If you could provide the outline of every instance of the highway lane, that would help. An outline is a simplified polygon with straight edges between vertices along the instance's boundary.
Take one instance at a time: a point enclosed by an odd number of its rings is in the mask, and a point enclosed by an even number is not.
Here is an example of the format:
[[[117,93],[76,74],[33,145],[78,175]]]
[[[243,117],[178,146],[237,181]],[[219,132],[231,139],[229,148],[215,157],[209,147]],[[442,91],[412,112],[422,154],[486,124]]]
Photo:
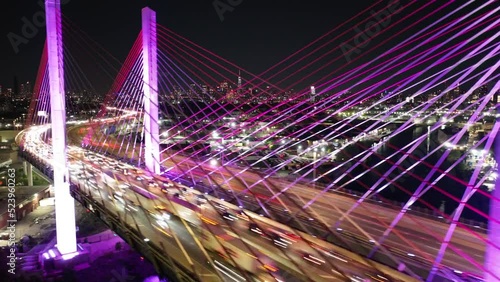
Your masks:
[[[416,254],[428,260],[434,259],[427,254],[435,255],[431,250],[436,250],[440,247],[439,243],[448,225],[431,220],[414,216],[406,215],[386,241],[385,245],[393,247],[400,253],[407,252],[400,246],[410,246],[413,252],[417,250],[424,250]],[[248,186],[254,192],[268,196],[273,196],[269,191],[269,183],[287,187],[290,183],[272,183],[276,180],[267,179],[262,184],[262,176],[249,171],[242,172],[236,169],[227,167],[220,169],[211,167],[207,165],[202,167],[188,159],[181,156],[169,157],[164,154],[165,165],[183,171],[190,170],[196,176],[204,176],[208,173],[217,180],[211,179],[210,182],[216,182],[227,188],[238,191],[245,190]],[[394,210],[369,203],[364,203],[349,216],[355,221],[364,222],[366,226],[362,226],[367,240],[375,239],[385,231],[385,227],[398,214]],[[320,211],[328,224],[332,225],[340,218],[341,214],[350,208],[354,204],[355,199],[341,195],[329,193],[324,196],[311,207],[313,211],[323,198],[327,203],[328,211]],[[484,251],[484,244],[480,238],[484,238],[483,233],[478,235],[479,239],[472,236],[468,232],[458,228],[452,240],[451,244],[464,251],[481,264]],[[445,256],[444,264],[453,268],[474,273],[481,274],[477,266],[471,264],[461,256],[456,254],[449,248]],[[303,198],[303,204],[317,196],[317,192],[302,184],[295,184],[290,195]],[[350,232],[359,233],[358,228],[344,220],[340,228]],[[373,214],[376,210],[379,214],[383,214],[383,218],[378,218],[379,223],[374,224],[373,220],[366,220],[366,214]],[[336,208],[330,204],[336,201],[336,205],[344,203],[336,216],[332,216],[331,210]],[[113,143],[113,139],[107,139],[108,148],[113,147],[118,148],[118,144],[108,145]],[[417,243],[412,247],[408,242]],[[414,230],[424,230],[427,232],[418,232]],[[433,233],[435,239],[428,235]],[[286,203],[287,199],[279,198]],[[125,156],[123,151],[120,156]],[[70,132],[70,136],[76,134]],[[397,232],[401,235],[396,236]],[[240,175],[235,177],[232,175]]]
[[[207,183],[218,184],[227,189],[238,191],[245,191],[249,186],[252,192],[268,197],[279,191],[278,187],[288,187],[290,182],[268,178],[263,181],[259,174],[230,167],[216,168],[206,165],[202,166],[180,155],[172,157],[163,154],[164,166],[172,167],[172,172],[183,173],[188,171],[197,178],[210,174],[212,179],[204,181]],[[424,260],[432,261],[440,247],[440,243],[446,232],[448,224],[428,219],[406,214],[386,240],[384,244],[403,253],[413,254]],[[362,203],[349,217],[361,227],[365,233],[365,240],[378,240],[392,220],[396,217],[398,212],[392,209],[369,203]],[[343,213],[352,207],[356,200],[350,197],[331,193],[326,193],[315,200],[310,209],[329,226],[334,226],[341,217]],[[479,265],[483,264],[485,244],[483,240],[486,236],[479,232],[476,237],[461,228],[457,228],[451,242],[452,246],[462,251],[476,261]],[[470,272],[480,275],[482,271],[475,265],[471,264],[462,254],[458,254],[449,247],[444,258],[443,264],[451,268],[466,272]],[[318,192],[303,184],[296,184],[285,193],[297,200],[303,205],[317,197]],[[360,233],[359,228],[344,219],[339,228],[354,233]],[[278,198],[293,212],[299,211],[292,202],[285,197],[281,196]],[[107,144],[113,144],[113,139],[108,139]]]
[[[75,128],[71,130],[70,129],[69,135],[71,140],[76,143],[79,144],[82,136],[85,136],[87,130],[81,130],[87,128],[83,127],[78,127],[80,128]],[[116,145],[112,139],[108,139],[107,141],[106,139],[106,147],[105,145],[107,152],[112,151],[114,150],[109,148],[120,148],[117,144]],[[102,138],[103,141],[105,139],[97,133],[99,132],[94,132],[94,140],[98,140]],[[128,153],[132,154],[134,153],[130,152]],[[123,158],[124,154],[122,154]]]
[[[173,231],[183,234],[182,239],[185,240],[182,245],[177,241],[173,240],[173,236],[165,236],[165,232],[162,232],[152,224],[137,224],[136,218],[141,222],[150,222],[151,220],[145,212],[150,207],[146,201],[144,204],[146,209],[134,211],[127,210],[124,205],[115,199],[112,195],[113,190],[96,179],[95,186],[100,185],[108,188],[102,189],[93,189],[88,181],[91,165],[87,164],[83,172],[85,175],[81,180],[78,176],[81,172],[74,174],[70,174],[72,181],[77,184],[110,212],[116,216],[120,217],[122,221],[132,226],[138,227],[140,233],[150,242],[162,247],[167,253],[176,254],[176,261],[182,265],[187,269],[194,269],[203,279],[203,281],[222,281],[211,266],[206,263],[206,259],[200,253],[198,248],[189,248],[191,256],[182,256],[177,254],[183,254],[181,249],[186,246],[189,247],[194,240],[190,239],[190,236],[186,236],[187,232],[181,228],[174,228],[181,225],[171,225],[170,228],[174,227]],[[25,149],[34,151],[48,163],[51,164],[51,157],[48,148],[27,148]],[[75,161],[71,157],[72,154],[70,150],[68,159],[70,167],[75,165]],[[25,146],[30,146],[29,141],[25,142]],[[81,167],[83,162],[77,161]],[[230,281],[226,279],[223,281]]]
[[[400,251],[412,254],[418,249],[425,250],[415,255],[432,260],[435,256],[449,225],[428,219],[406,214],[386,240],[384,244],[397,249],[403,246],[407,247]],[[314,199],[314,203],[309,208],[318,219],[322,219],[328,226],[335,226],[340,217],[355,204],[356,200],[350,197],[332,193],[325,193],[318,197],[318,190],[312,189],[310,185],[295,184],[285,192],[291,198],[300,199],[299,203],[302,207]],[[248,171],[242,172],[233,168],[214,168],[205,164],[200,170],[213,172],[211,182],[216,183],[227,189],[238,191],[246,191],[250,190],[254,193],[258,193],[266,197],[272,197],[282,189],[290,186],[290,182],[270,178],[264,179],[258,174]],[[399,211],[370,203],[363,203],[348,216],[361,227],[359,228],[344,219],[339,227],[353,233],[365,233],[365,240],[377,240],[384,233],[392,220],[398,215]],[[485,245],[484,241],[485,235],[479,232],[476,237],[464,229],[457,228],[450,244],[460,250],[473,259],[481,266],[483,262]],[[443,263],[452,268],[481,275],[482,271],[477,265],[472,264],[460,253],[455,253],[452,248],[448,248]],[[177,156],[166,160],[165,165],[172,166],[174,170],[188,170],[199,165],[181,156]],[[280,196],[279,200],[292,212],[301,212],[301,209],[286,197]],[[195,173],[202,176],[205,172]]]
[[[123,207],[123,203],[113,198],[111,193],[123,193],[129,197],[126,198],[136,198],[142,208],[138,208],[135,212],[129,214],[134,222],[135,226],[138,226],[141,232],[146,227],[154,226],[156,230],[161,232],[160,237],[167,235],[172,240],[171,244],[176,245],[178,248],[172,252],[178,259],[177,255],[184,254],[185,258],[189,262],[192,260],[196,261],[201,265],[208,263],[207,257],[201,250],[201,245],[196,243],[195,237],[199,239],[200,233],[196,226],[188,226],[185,222],[181,222],[177,217],[169,216],[167,220],[160,223],[156,223],[158,216],[150,218],[156,212],[154,207],[161,206],[168,206],[162,197],[163,193],[158,194],[158,200],[152,200],[143,197],[126,188],[119,188],[120,183],[124,184],[127,183],[144,187],[148,186],[142,181],[136,181],[134,177],[112,172],[118,182],[111,185],[115,188],[110,188],[110,183],[103,180],[99,175],[100,171],[111,172],[103,166],[99,169],[88,159],[84,161],[80,159],[74,161],[88,168],[88,171],[97,171],[97,182],[95,187],[107,187],[110,189],[93,189],[87,188],[88,193],[95,194],[100,198],[107,197],[116,205]],[[214,273],[201,272],[200,275],[204,281],[210,277],[215,277]],[[255,279],[261,279],[261,277],[267,277],[265,273],[255,273]],[[100,197],[101,192],[104,197]],[[187,231],[190,227],[191,232]],[[126,199],[125,195],[122,199]],[[232,281],[228,277],[228,281]]]
[[[72,177],[74,181],[82,187],[86,187],[86,192],[103,205],[127,224],[138,227],[138,231],[153,243],[164,248],[167,253],[178,254],[183,254],[180,246],[173,240],[172,236],[164,236],[165,232],[160,232],[155,228],[153,224],[139,224],[153,221],[145,212],[149,208],[145,200],[146,209],[137,209],[137,211],[128,211],[125,206],[113,197],[110,191],[106,191],[106,189],[93,189],[87,184]],[[209,281],[220,281],[216,275],[215,270],[210,269],[202,255],[197,248],[190,248],[191,257],[181,256],[176,256],[176,260],[187,269],[196,269],[197,273]],[[171,224],[170,227],[173,231],[178,232],[183,235],[182,237],[184,241],[181,247],[189,247],[193,241],[183,228],[178,228],[182,225],[175,225]],[[106,187],[102,183],[98,183],[99,187]]]
[[[398,214],[395,210],[365,202],[352,212],[349,217],[352,221],[344,220],[338,227],[336,223],[346,211],[350,209],[356,200],[352,198],[331,193],[327,193],[316,199],[309,209],[316,220],[320,220],[327,226],[331,226],[334,231],[337,227],[358,235],[366,241],[372,240],[376,241],[386,230],[390,223]],[[427,260],[433,260],[439,249],[448,225],[427,219],[406,214],[383,244],[399,251],[400,253],[413,254]],[[485,242],[467,233],[458,229],[451,241],[452,246],[461,250],[482,265],[484,254]],[[469,272],[481,275],[482,271],[477,265],[473,265],[463,256],[454,252],[451,248],[448,248],[443,261],[444,265],[460,271]],[[246,176],[244,180],[251,185],[255,185],[251,188],[252,192],[261,194],[265,197],[272,197],[273,194],[268,187],[285,187],[280,180],[266,179],[267,184],[254,184],[261,180],[261,176]],[[287,193],[290,198],[297,199],[300,206],[304,206],[317,196],[318,191],[304,185],[295,185]],[[211,182],[223,183],[224,188],[243,192],[246,188],[238,183],[243,180],[228,180],[221,177],[214,176]],[[285,204],[287,210],[292,213],[305,214],[294,203],[285,197],[281,197],[280,201]],[[480,238],[484,238],[484,234],[479,234]]]
[[[297,256],[298,252],[294,247],[286,250],[277,247],[266,239],[262,237],[250,236],[248,229],[248,225],[242,224],[228,224],[222,217],[220,213],[215,210],[212,206],[205,204],[202,212],[203,216],[208,216],[216,220],[219,224],[216,226],[209,226],[216,234],[220,233],[213,229],[222,228],[223,233],[229,233],[236,234],[236,237],[241,238],[247,243],[252,245],[259,252],[266,252],[268,256],[273,260],[279,262],[280,265],[297,273],[303,272],[303,277],[308,277],[314,281],[324,281],[324,277],[333,277],[331,269],[315,269],[313,272],[309,271],[310,267],[304,267],[304,260],[301,256]],[[134,179],[134,177],[115,174],[118,178],[128,183],[145,187],[148,185],[144,180],[138,181]],[[360,271],[357,269],[352,269],[347,265],[340,270],[349,273],[355,273]],[[164,195],[158,187],[149,187],[149,190],[159,196]],[[188,189],[188,186],[178,185],[179,192],[183,189]],[[303,250],[308,246],[299,246],[298,250]],[[190,194],[196,193],[196,190],[189,189]],[[334,277],[338,279],[338,274],[335,270]],[[288,251],[291,249],[293,250],[292,254]],[[212,197],[208,197],[209,203]],[[294,262],[291,265],[290,259]],[[227,205],[224,201],[222,204]]]
[[[185,244],[176,244],[181,248],[176,248],[175,244],[167,244],[162,240],[164,232],[158,236],[157,231],[151,228],[154,224],[150,223],[150,219],[146,220],[140,213],[141,209],[137,211],[127,213],[126,205],[116,197],[117,187],[112,187],[110,183],[106,183],[99,176],[100,171],[95,171],[103,168],[96,168],[90,160],[81,161],[71,155],[75,154],[69,151],[70,156],[69,161],[72,172],[72,180],[85,188],[87,193],[97,200],[100,200],[102,204],[120,216],[124,221],[133,226],[137,226],[141,233],[152,242],[157,243],[161,242],[167,252],[186,253],[182,250]],[[202,276],[209,276],[213,275],[203,265],[199,258],[200,248],[194,249],[192,243],[190,250],[185,250],[189,253],[197,254],[198,260],[193,262],[190,258],[191,256],[187,255],[181,261],[183,265],[202,269],[200,272]],[[311,267],[300,267],[306,270],[307,276],[314,281],[327,281],[333,279],[338,280],[338,276],[336,272],[334,276],[328,269],[324,273],[322,269],[317,269],[310,271]],[[267,243],[263,238],[257,237],[247,237],[246,240],[258,248],[261,249],[271,250],[276,247]],[[178,235],[176,239],[180,238],[187,239],[189,243],[194,241],[194,236],[184,236],[188,233],[178,228],[173,229],[171,223],[168,228],[172,230],[171,235]],[[145,210],[154,210],[154,206],[158,204],[144,199],[141,204]],[[144,183],[139,183],[129,176],[118,174],[118,178],[128,179],[126,181],[131,184],[135,184],[144,185]],[[304,264],[304,260],[300,257],[292,255],[292,261],[295,261],[296,265]],[[88,179],[97,173],[97,177],[94,183],[83,183],[81,179]],[[281,261],[290,264],[290,256]],[[113,208],[120,207],[122,214]],[[356,273],[356,269],[351,269],[349,273]],[[48,154],[43,156],[50,160]],[[104,187],[104,189],[98,189],[98,187]],[[140,224],[146,222],[150,224]],[[83,173],[82,177],[79,176]]]
[[[419,260],[433,261],[436,255],[445,232],[448,225],[444,224],[437,225],[435,221],[406,215],[385,241],[385,245],[402,253],[419,256]],[[364,203],[351,214],[349,219],[358,224],[359,228],[345,220],[338,227],[353,233],[366,232],[365,240],[377,240],[385,231],[390,222],[397,214],[393,209],[389,209],[369,203]],[[286,187],[289,183],[283,184],[280,179],[277,184],[274,179],[266,179],[264,183],[261,176],[248,171],[243,173],[229,171],[226,175],[220,176],[221,170],[215,170],[209,166],[204,166],[202,172],[193,171],[196,177],[206,175],[206,171],[216,171],[211,176],[211,183],[216,183],[227,189],[238,191],[243,191],[250,186],[251,191],[267,197],[273,196],[272,191],[276,192],[280,191],[269,187]],[[342,215],[346,211],[355,203],[355,199],[329,193],[317,199],[310,209],[315,213],[315,218],[321,219],[329,226],[333,226]],[[463,251],[481,264],[484,252],[484,243],[468,234],[457,230],[452,242],[455,247]],[[480,275],[482,271],[477,266],[470,263],[468,259],[449,248],[444,257],[443,264],[451,268]],[[308,187],[299,184],[288,190],[288,196],[303,199],[299,203],[304,205],[317,196],[317,192]],[[166,166],[174,167],[174,170],[185,171],[197,167],[196,163],[191,162],[180,156],[176,156],[165,162]],[[291,212],[301,212],[297,206],[286,198],[281,196],[280,199]],[[243,175],[234,178],[230,173]],[[427,232],[419,232],[414,230],[422,230]],[[378,218],[373,215],[379,214]]]

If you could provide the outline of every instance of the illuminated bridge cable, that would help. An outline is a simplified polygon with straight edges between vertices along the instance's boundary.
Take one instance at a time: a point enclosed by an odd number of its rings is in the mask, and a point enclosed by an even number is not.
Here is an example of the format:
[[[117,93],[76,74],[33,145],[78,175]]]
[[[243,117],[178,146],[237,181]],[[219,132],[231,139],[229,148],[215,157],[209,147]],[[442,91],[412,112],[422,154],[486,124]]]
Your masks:
[[[299,58],[292,60],[293,56],[297,56],[308,48],[319,42],[336,31],[341,27],[366,12],[370,10],[382,1],[379,1],[371,6],[362,11],[355,16],[336,27],[305,46],[299,50],[292,54],[287,57],[267,70],[263,73],[257,76],[250,74],[254,78],[248,81],[244,86],[247,86],[247,84],[255,84],[254,80],[260,77],[263,77],[264,74],[276,68],[280,65],[286,62],[291,61],[291,63],[286,65],[286,66],[274,74],[268,79],[270,79],[291,67],[301,61],[304,60],[313,54],[316,53],[324,47],[338,39],[343,35],[351,30],[350,28],[345,30],[331,39],[324,43],[320,47],[316,47],[314,50],[310,51],[305,55],[299,56]],[[161,31],[167,31],[173,39],[173,36],[177,37],[188,43],[192,44],[196,47],[202,49],[204,51],[216,56],[227,62],[227,61],[211,52],[181,36],[177,34],[171,30],[165,27],[159,26],[161,29]],[[369,20],[366,18],[357,24],[361,24]],[[405,5],[407,6],[401,7],[401,10],[405,9],[409,5]],[[237,65],[236,68],[240,69]],[[186,45],[181,42],[184,46]],[[233,66],[235,65],[231,63]],[[261,82],[264,83],[265,81]]]
[[[285,255],[286,255],[286,254],[285,253]]]
[[[414,147],[415,147],[415,146],[414,145]]]

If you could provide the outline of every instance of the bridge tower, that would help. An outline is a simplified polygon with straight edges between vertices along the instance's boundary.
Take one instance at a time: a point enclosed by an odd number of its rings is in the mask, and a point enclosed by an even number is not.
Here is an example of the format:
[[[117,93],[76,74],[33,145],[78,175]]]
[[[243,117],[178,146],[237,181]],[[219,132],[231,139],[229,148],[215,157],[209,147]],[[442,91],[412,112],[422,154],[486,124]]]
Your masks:
[[[144,121],[145,164],[148,171],[155,174],[160,174],[159,133],[158,116],[158,89],[157,66],[157,44],[156,21],[156,12],[146,6],[142,11],[142,17],[143,67],[143,80],[144,102]]]
[[[488,221],[488,242],[486,246],[485,261],[485,270],[486,268],[485,280],[488,282],[498,281],[500,277],[500,224],[498,221],[500,218],[500,204],[497,199],[500,199],[500,177],[497,176],[494,189],[491,194],[489,215],[490,219]],[[499,132],[496,132],[495,141],[495,158],[498,165],[500,162],[500,144],[498,141],[500,136]],[[497,112],[498,114],[500,109],[497,108]],[[498,117],[496,122],[499,122]]]
[[[45,0],[48,58],[48,69],[50,92],[51,120],[54,179],[55,203],[57,242],[57,248],[62,255],[73,253],[77,252],[74,199],[70,196],[69,181],[69,176],[67,166],[66,143],[66,119],[63,60],[63,49],[60,0]]]

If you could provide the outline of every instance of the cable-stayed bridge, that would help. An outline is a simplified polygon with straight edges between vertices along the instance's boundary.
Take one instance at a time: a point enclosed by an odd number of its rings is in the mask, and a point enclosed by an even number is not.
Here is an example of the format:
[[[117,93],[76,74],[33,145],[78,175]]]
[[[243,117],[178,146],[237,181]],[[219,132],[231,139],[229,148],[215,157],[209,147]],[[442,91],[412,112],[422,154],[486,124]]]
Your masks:
[[[495,146],[499,78],[499,11],[495,1],[458,3],[409,2],[399,8],[409,12],[383,32],[390,34],[348,64],[342,64],[345,54],[333,53],[349,26],[339,26],[257,76],[155,22],[155,11],[144,8],[142,28],[124,63],[118,61],[60,13],[59,1],[46,1],[47,36],[28,119],[28,127],[18,137],[24,158],[54,179],[58,225],[57,250],[64,259],[79,255],[75,240],[73,197],[87,207],[154,264],[159,273],[175,281],[499,281],[499,267],[496,262],[498,229]],[[97,82],[107,77],[112,81],[106,95],[96,101],[87,97],[99,91]],[[380,0],[355,17],[383,5]],[[394,117],[398,113],[405,116],[396,123]]]

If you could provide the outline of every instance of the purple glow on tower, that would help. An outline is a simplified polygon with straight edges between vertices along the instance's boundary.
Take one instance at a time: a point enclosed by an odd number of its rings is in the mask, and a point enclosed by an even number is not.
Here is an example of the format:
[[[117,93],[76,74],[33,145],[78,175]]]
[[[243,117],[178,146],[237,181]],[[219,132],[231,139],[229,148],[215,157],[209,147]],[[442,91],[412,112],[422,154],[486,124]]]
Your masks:
[[[142,26],[143,48],[143,80],[144,102],[144,122],[145,162],[147,170],[156,174],[160,173],[159,135],[158,114],[158,91],[157,68],[157,53],[156,18],[156,13],[148,7],[142,9]]]
[[[489,220],[488,225],[488,238],[489,242],[486,246],[485,257],[485,261],[484,265],[486,269],[485,280],[488,282],[498,281],[497,278],[500,277],[500,250],[498,246],[500,246],[500,222],[493,220]],[[495,188],[491,194],[489,214],[490,218],[500,219],[500,205],[499,201],[500,197],[500,177],[497,177],[495,184]],[[500,162],[500,143],[497,141],[495,145],[495,155],[497,166]],[[499,131],[490,133],[495,136],[495,140],[499,140]]]
[[[60,0],[46,0],[45,4],[46,12],[47,45],[48,51],[48,65],[50,89],[51,122],[52,126],[52,142],[53,158],[55,201],[56,209],[56,221],[57,241],[58,249],[61,254],[73,253],[77,250],[76,237],[74,199],[70,196],[66,155],[66,119],[63,60],[63,49]]]

